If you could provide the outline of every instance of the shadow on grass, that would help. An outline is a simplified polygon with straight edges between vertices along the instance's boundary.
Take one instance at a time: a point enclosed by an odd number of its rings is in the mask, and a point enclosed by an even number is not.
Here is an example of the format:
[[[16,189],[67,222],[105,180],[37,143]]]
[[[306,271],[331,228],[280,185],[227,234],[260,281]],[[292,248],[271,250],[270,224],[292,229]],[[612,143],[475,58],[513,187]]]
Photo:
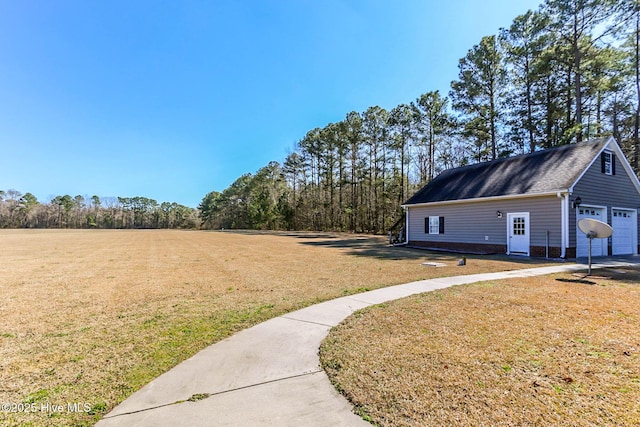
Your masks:
[[[635,266],[611,267],[594,269],[591,276],[587,275],[586,270],[580,275],[573,273],[577,278],[565,277],[561,277],[554,279],[557,281],[567,283],[575,283],[591,285],[599,285],[606,286],[609,284],[620,284],[637,286],[640,285],[640,265]]]
[[[213,232],[228,233],[247,235],[256,235],[277,236],[292,237],[308,239],[334,239],[338,236],[328,233],[321,232],[289,231],[282,231],[260,230],[248,230],[226,229],[220,230],[209,230]]]
[[[597,274],[605,276],[608,278],[606,280],[618,282],[630,285],[640,285],[640,265],[632,266],[619,267],[607,268],[597,270]]]
[[[504,254],[482,255],[440,251],[389,245],[387,236],[377,235],[355,234],[335,232],[293,231],[239,230],[218,230],[218,232],[233,233],[248,235],[258,235],[279,236],[298,239],[300,244],[312,246],[335,248],[344,250],[347,254],[360,257],[366,257],[384,260],[422,260],[451,262],[464,257],[470,260],[484,260],[503,261],[513,263],[522,264],[524,269],[528,265],[545,263],[546,262],[553,263],[559,261],[551,259],[514,256],[508,256]],[[635,274],[624,272],[619,266],[617,275],[607,271],[607,275],[618,281],[634,284],[640,284],[640,272],[630,268]],[[640,262],[640,258],[636,256],[627,259],[636,262]],[[625,261],[624,257],[617,260]]]
[[[596,282],[591,281],[584,278],[580,279],[574,279],[560,278],[556,278],[555,280],[560,282],[567,283],[575,283],[591,285],[596,285]]]
[[[440,251],[389,245],[387,236],[347,235],[335,234],[324,240],[312,235],[308,238],[314,241],[304,241],[307,237],[302,233],[295,236],[301,239],[300,243],[305,245],[327,247],[346,250],[349,255],[387,260],[423,260],[427,258],[433,261],[451,261],[463,258],[481,260],[497,260],[523,264],[538,264],[545,261],[541,258],[517,257],[509,257],[505,255],[487,255],[465,254],[453,252]]]

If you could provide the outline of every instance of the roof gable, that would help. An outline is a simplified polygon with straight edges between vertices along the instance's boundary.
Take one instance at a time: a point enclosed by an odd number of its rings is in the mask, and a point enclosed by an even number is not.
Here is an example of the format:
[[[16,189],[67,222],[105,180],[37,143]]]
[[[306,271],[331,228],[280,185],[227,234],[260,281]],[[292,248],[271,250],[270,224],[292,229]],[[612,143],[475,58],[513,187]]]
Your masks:
[[[640,193],[640,181],[637,176],[622,150],[614,138],[611,137],[607,139],[607,143],[602,147],[601,152],[607,150],[613,152],[616,156],[624,171],[631,181],[639,195]],[[587,171],[598,159],[596,156],[592,161],[579,176],[570,188],[568,192],[572,193],[575,186]]]
[[[562,146],[514,157],[476,164],[448,170],[442,173],[407,200],[405,205],[495,197],[531,195],[565,191],[572,187],[610,141],[610,138],[601,138],[581,143]]]

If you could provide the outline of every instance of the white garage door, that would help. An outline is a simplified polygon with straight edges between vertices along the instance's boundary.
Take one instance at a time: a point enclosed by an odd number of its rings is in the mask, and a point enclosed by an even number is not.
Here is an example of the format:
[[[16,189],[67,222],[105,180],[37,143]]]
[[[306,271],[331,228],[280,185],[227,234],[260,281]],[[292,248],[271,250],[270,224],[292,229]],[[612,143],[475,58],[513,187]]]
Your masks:
[[[576,237],[577,241],[576,256],[579,257],[588,257],[588,248],[589,242],[586,236],[577,226],[577,222],[581,219],[586,218],[590,218],[605,222],[605,208],[595,208],[579,207],[576,211]],[[592,256],[604,256],[608,255],[608,239],[592,239]]]
[[[612,227],[614,231],[612,237],[612,254],[616,255],[633,254],[634,234],[634,223],[635,219],[632,210],[612,209]]]

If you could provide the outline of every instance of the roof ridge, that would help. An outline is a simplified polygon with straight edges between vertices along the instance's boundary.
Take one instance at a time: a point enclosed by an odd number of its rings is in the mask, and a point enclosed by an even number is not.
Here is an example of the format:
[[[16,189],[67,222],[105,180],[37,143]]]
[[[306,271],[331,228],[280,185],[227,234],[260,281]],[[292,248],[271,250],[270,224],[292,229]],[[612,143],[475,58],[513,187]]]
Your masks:
[[[502,162],[515,160],[527,157],[532,157],[538,155],[545,154],[552,151],[557,151],[569,149],[588,144],[593,145],[608,140],[607,136],[598,138],[593,138],[586,141],[574,143],[565,144],[531,152],[519,154],[514,156],[498,158],[493,160],[489,160],[452,168],[446,170],[437,176],[453,171],[459,171],[464,169],[468,169],[485,166],[492,163],[502,163]]]
[[[442,172],[408,199],[404,204],[428,203],[428,202],[502,196],[520,194],[535,194],[569,188],[574,182],[576,178],[593,160],[597,152],[605,146],[610,138],[597,138],[578,143],[567,144],[546,149],[450,169]]]

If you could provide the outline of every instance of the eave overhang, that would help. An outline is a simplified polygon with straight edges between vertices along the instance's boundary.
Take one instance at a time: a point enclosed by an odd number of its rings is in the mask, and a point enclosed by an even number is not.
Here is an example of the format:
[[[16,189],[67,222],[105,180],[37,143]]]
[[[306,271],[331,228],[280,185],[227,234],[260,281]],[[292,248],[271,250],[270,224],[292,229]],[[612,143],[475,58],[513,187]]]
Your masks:
[[[426,206],[432,206],[449,205],[462,204],[486,202],[492,201],[509,200],[544,197],[556,197],[560,193],[568,193],[569,189],[565,188],[546,192],[509,195],[486,197],[468,199],[464,199],[441,201],[429,202],[413,204],[404,204],[400,206],[405,209],[408,208]]]

